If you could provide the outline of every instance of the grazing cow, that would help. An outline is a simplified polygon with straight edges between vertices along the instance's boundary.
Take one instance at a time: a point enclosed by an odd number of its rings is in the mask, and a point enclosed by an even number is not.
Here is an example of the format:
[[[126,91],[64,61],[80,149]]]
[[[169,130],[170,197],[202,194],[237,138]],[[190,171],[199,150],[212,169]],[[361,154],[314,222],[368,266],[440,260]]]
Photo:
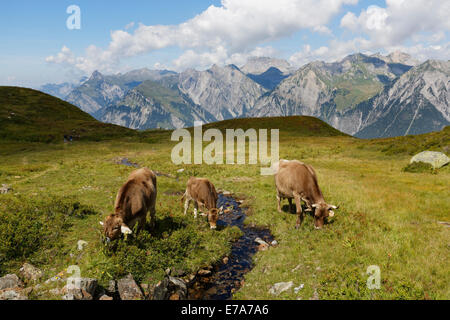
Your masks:
[[[218,196],[214,186],[208,179],[191,177],[188,181],[186,191],[181,199],[182,203],[185,199],[184,208],[184,214],[186,215],[188,209],[191,201],[195,202],[194,203],[194,217],[197,218],[197,214],[199,205],[204,207],[208,210],[207,215],[209,224],[211,229],[216,229],[216,225],[218,218],[218,216],[222,208],[217,210],[217,202]]]
[[[142,168],[132,172],[123,186],[119,190],[115,202],[115,212],[107,217],[105,223],[100,222],[104,227],[104,231],[107,241],[117,239],[122,233],[127,234],[132,233],[132,229],[137,222],[138,224],[137,234],[144,226],[147,219],[147,212],[150,211],[150,224],[153,229],[155,222],[155,206],[157,191],[156,174],[147,168]]]
[[[275,180],[277,191],[277,195],[278,211],[281,212],[281,208],[280,203],[283,198],[288,198],[291,209],[292,197],[295,201],[297,210],[297,216],[296,229],[300,226],[303,221],[303,213],[301,205],[302,199],[306,204],[310,211],[314,210],[314,224],[316,229],[319,229],[323,226],[325,218],[334,216],[334,209],[339,209],[336,206],[327,204],[324,199],[323,195],[318,185],[317,176],[313,168],[309,165],[303,163],[297,160],[280,160],[280,162],[273,165],[272,167],[275,173]]]

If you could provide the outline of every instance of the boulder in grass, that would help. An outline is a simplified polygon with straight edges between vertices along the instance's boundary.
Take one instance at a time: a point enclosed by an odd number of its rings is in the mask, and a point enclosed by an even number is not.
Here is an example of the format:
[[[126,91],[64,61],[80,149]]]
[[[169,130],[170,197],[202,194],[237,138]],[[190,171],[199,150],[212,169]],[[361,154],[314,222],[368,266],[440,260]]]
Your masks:
[[[128,276],[119,280],[118,279],[117,286],[121,301],[122,300],[142,300],[145,298],[144,297],[141,290],[135,281],[132,275],[130,273]]]
[[[418,154],[417,154],[411,158],[410,163],[419,162],[427,163],[431,165],[434,169],[438,169],[449,163],[450,163],[450,158],[446,155],[444,153],[431,151],[424,151]]]
[[[42,271],[39,269],[30,264],[26,263],[25,263],[20,270],[21,275],[25,280],[30,281],[35,281],[39,280],[42,276]]]
[[[92,300],[94,296],[97,286],[98,281],[96,279],[86,278],[72,278],[68,280],[67,284],[62,290],[63,295],[64,293],[63,300]]]
[[[23,283],[20,281],[19,277],[15,274],[8,274],[3,277],[0,278],[0,290],[9,289],[11,289],[23,287]]]
[[[187,287],[185,281],[182,279],[169,276],[166,276],[164,280],[157,285],[154,290],[153,300],[183,300],[187,299]]]
[[[294,284],[291,280],[290,282],[283,282],[277,283],[272,286],[269,291],[270,294],[274,295],[278,295],[288,290],[294,286]]]

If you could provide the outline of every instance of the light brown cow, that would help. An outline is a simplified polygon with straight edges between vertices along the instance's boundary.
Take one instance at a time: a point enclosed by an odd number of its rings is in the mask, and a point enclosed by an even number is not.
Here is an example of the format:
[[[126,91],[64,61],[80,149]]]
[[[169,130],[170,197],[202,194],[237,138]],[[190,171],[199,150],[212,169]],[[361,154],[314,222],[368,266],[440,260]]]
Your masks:
[[[209,224],[211,229],[216,229],[217,222],[219,213],[220,213],[221,209],[217,209],[217,202],[218,196],[214,186],[208,179],[191,177],[188,181],[186,191],[181,199],[182,203],[185,199],[184,208],[184,214],[186,215],[191,201],[195,202],[194,203],[194,217],[197,218],[199,206],[203,206],[208,210],[206,215],[207,215]]]
[[[334,216],[334,209],[339,209],[336,206],[327,204],[324,199],[323,195],[318,185],[317,176],[314,170],[311,166],[296,160],[280,160],[280,162],[273,165],[272,167],[275,173],[275,180],[277,191],[277,197],[278,211],[281,212],[281,199],[288,198],[291,209],[292,197],[296,202],[297,216],[296,229],[300,226],[303,221],[303,211],[301,205],[302,199],[311,211],[314,210],[314,224],[316,229],[319,229],[323,226],[325,218]]]
[[[155,205],[157,193],[157,185],[156,176],[153,171],[146,168],[142,168],[132,172],[123,186],[119,190],[115,202],[115,212],[107,217],[105,223],[100,222],[104,227],[104,231],[107,241],[117,239],[122,233],[127,234],[133,233],[131,229],[138,223],[137,233],[144,227],[147,219],[147,212],[150,211],[150,225],[153,229],[155,222]]]

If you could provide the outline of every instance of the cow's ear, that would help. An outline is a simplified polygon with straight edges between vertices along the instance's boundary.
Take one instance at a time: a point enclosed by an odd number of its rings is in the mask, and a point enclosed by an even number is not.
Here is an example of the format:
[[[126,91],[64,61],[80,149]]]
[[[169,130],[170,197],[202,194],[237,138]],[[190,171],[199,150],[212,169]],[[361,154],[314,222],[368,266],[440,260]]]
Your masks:
[[[132,230],[128,227],[124,225],[122,225],[121,228],[121,232],[124,234],[131,234],[132,232]]]
[[[339,206],[331,205],[329,205],[328,208],[328,210],[334,210],[339,209]]]

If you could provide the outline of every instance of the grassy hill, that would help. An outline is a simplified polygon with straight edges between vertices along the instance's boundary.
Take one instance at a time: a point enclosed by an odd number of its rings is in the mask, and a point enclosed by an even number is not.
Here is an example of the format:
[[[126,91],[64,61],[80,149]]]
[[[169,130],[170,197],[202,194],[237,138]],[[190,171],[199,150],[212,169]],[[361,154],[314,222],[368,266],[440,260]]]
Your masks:
[[[63,135],[71,135],[82,140],[98,140],[116,138],[128,135],[133,135],[134,131],[123,127],[102,123],[96,120],[88,114],[82,111],[78,108],[66,102],[54,97],[32,89],[16,87],[0,87],[0,138],[5,140],[43,142],[63,142]]]
[[[410,153],[429,148],[436,148],[448,153],[448,128],[440,132],[418,136],[371,140],[362,140],[347,136],[311,117],[290,117],[286,118],[238,119],[205,125],[204,130],[211,128],[280,128],[280,158],[297,159],[310,164],[316,169],[320,186],[327,202],[341,206],[321,231],[313,229],[313,216],[307,214],[301,229],[295,230],[296,215],[287,211],[287,200],[283,204],[283,213],[277,213],[273,176],[260,176],[260,165],[174,165],[171,160],[171,150],[177,143],[170,140],[170,131],[144,131],[125,139],[80,142],[69,145],[33,143],[19,141],[0,144],[0,183],[8,184],[13,191],[0,195],[0,275],[17,272],[23,262],[27,261],[42,269],[45,275],[40,282],[57,275],[65,279],[69,265],[79,265],[82,276],[99,279],[100,285],[107,286],[109,281],[132,273],[139,283],[153,285],[162,279],[167,268],[191,273],[218,261],[230,253],[231,242],[239,236],[239,230],[230,227],[215,232],[209,229],[206,219],[193,219],[192,208],[186,217],[179,199],[190,176],[208,177],[218,189],[228,190],[244,201],[243,205],[249,209],[246,223],[269,227],[279,245],[257,253],[254,257],[254,268],[246,275],[244,284],[233,296],[242,299],[449,299],[448,246],[450,239],[447,227],[438,221],[450,221],[449,185],[450,167],[444,167],[435,174],[405,172],[401,170],[409,163]],[[134,168],[118,164],[123,157],[159,172],[156,230],[151,233],[144,231],[135,239],[120,240],[116,252],[108,251],[101,241],[101,228],[98,222],[112,212],[115,194]],[[373,291],[367,288],[367,267],[378,265],[381,272],[381,288]],[[276,297],[268,291],[274,283],[293,281],[295,287],[305,284],[297,294],[292,288]],[[61,295],[54,295],[47,290],[66,283],[51,282],[32,294],[31,298],[61,299]],[[38,135],[37,129],[25,122],[12,129],[31,128]],[[65,129],[65,122],[72,123],[73,117],[65,117],[58,130]],[[88,243],[82,251],[78,251],[77,242],[81,239]],[[93,122],[84,114],[78,113],[81,122]],[[29,103],[16,97],[14,106]],[[45,101],[56,101],[45,95],[38,95]],[[25,105],[13,112],[29,108]],[[60,135],[65,131],[54,131]]]
[[[348,135],[339,131],[318,118],[307,116],[288,116],[286,117],[252,118],[245,118],[226,120],[209,124],[203,126],[204,130],[211,128],[216,128],[222,131],[229,129],[236,129],[240,128],[244,130],[251,128],[258,130],[259,129],[279,129],[281,135],[304,136],[304,137],[311,136],[325,137],[338,136],[348,136]]]

